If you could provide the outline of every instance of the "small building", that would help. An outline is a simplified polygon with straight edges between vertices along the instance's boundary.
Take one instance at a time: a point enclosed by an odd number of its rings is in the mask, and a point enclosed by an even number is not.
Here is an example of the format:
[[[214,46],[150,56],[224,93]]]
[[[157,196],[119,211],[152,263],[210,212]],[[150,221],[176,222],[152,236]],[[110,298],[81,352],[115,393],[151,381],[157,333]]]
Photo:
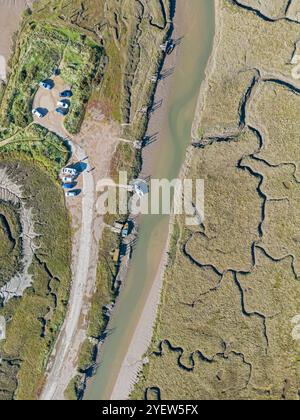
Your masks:
[[[114,225],[111,230],[115,233],[120,234],[121,234],[122,230],[124,225],[123,224],[119,222],[115,222]]]
[[[136,180],[133,185],[134,191],[138,196],[142,198],[142,197],[146,196],[149,192],[149,188],[147,182],[146,182],[142,180]]]

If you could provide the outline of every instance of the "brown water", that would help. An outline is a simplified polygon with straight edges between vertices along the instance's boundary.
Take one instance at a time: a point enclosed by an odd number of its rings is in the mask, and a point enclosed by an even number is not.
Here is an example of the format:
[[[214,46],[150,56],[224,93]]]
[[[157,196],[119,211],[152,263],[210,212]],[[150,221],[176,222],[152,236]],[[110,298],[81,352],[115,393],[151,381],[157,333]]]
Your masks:
[[[201,84],[205,76],[205,70],[212,48],[215,27],[214,22],[214,0],[177,0],[175,24],[179,26],[184,38],[179,47],[176,67],[172,78],[161,127],[160,136],[163,141],[159,143],[159,148],[151,164],[151,173],[153,178],[163,178],[172,179],[177,177],[185,158],[186,149],[191,139],[191,130]],[[112,317],[109,328],[112,332],[105,342],[101,350],[100,366],[86,393],[86,399],[95,400],[104,400],[109,399],[117,379],[119,370],[126,355],[136,327],[160,265],[162,254],[167,242],[169,220],[169,216],[144,216],[141,222],[139,238],[126,282]]]

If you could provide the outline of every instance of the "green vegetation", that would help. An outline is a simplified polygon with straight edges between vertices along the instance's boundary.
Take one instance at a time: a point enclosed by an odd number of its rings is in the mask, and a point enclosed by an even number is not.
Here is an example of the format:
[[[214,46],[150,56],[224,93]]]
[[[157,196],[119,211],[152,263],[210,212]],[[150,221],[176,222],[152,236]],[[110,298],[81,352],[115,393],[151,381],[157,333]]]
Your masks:
[[[55,134],[50,132],[46,129],[36,124],[30,124],[27,128],[13,132],[13,133],[9,131],[16,129],[12,124],[9,130],[2,131],[2,137],[0,133],[0,161],[3,156],[25,157],[29,160],[34,161],[44,166],[47,170],[56,179],[61,167],[65,165],[69,159],[69,155],[70,153],[66,144],[62,139]]]
[[[118,146],[111,163],[111,175],[114,180],[118,181],[120,171],[127,171],[128,181],[137,177],[141,169],[142,162],[141,161],[141,154],[140,150],[135,149],[134,146],[128,143],[124,143],[120,142]]]
[[[106,228],[103,233],[99,248],[99,258],[97,267],[96,288],[95,292],[92,298],[89,316],[88,337],[82,346],[80,354],[79,364],[78,368],[80,373],[85,373],[91,369],[94,365],[97,353],[97,348],[96,344],[100,341],[105,330],[109,319],[109,314],[108,307],[115,299],[118,290],[114,283],[118,270],[118,266],[113,260],[114,251],[120,247],[120,240],[116,234],[112,233],[110,229]]]
[[[167,21],[170,16],[170,0],[135,1],[121,0],[86,0],[83,5],[82,1],[55,0],[50,3],[46,0],[41,0],[34,5],[34,19],[43,22],[48,21],[50,25],[61,26],[64,32],[74,43],[74,35],[79,29],[82,36],[92,40],[103,47],[105,58],[102,63],[105,67],[105,71],[99,70],[103,77],[102,83],[92,95],[92,100],[97,101],[100,105],[107,118],[112,118],[118,122],[131,122],[123,134],[131,138],[138,139],[142,137],[147,123],[147,115],[138,111],[144,107],[148,108],[152,103],[155,86],[150,79],[156,73],[163,56],[158,46],[166,39],[169,28]],[[64,55],[78,66],[78,57],[74,61],[74,51],[71,50]]]
[[[26,127],[32,120],[31,110],[34,96],[39,86],[39,82],[50,77],[55,67],[59,65],[63,51],[63,39],[53,39],[53,35],[44,28],[38,26],[33,22],[24,27],[19,36],[14,55],[11,64],[12,71],[9,80],[2,102],[0,117],[1,125],[8,126],[12,123],[20,127]]]
[[[102,54],[102,50],[96,43],[92,43],[90,40],[80,37],[80,35],[75,33],[78,38],[77,42],[71,42],[69,34],[69,39],[63,55],[61,67],[61,78],[71,86],[73,94],[70,111],[66,116],[64,124],[69,133],[74,134],[79,133],[84,116],[84,110],[87,103],[93,90],[93,88],[100,80],[101,73],[98,73],[99,69],[100,59]]]
[[[117,272],[117,266],[112,257],[114,250],[119,248],[120,244],[120,240],[117,235],[113,233],[109,229],[105,228],[102,239],[100,243],[99,252],[99,260],[97,269],[96,288],[96,292],[93,296],[88,333],[91,337],[98,339],[100,338],[107,324],[107,312],[106,308],[114,299],[115,295],[114,282]],[[103,313],[103,318],[99,317],[99,313]]]
[[[80,375],[77,375],[76,377],[72,379],[67,388],[65,392],[65,397],[66,399],[71,401],[74,400],[76,401],[82,394],[82,379]]]
[[[39,82],[51,77],[55,68],[61,67],[61,75],[65,82],[69,84],[74,94],[70,111],[65,119],[66,129],[72,134],[78,133],[84,116],[85,107],[93,88],[94,83],[98,81],[97,74],[102,51],[97,44],[88,39],[82,38],[78,32],[66,32],[50,25],[42,25],[38,23],[30,16],[24,23],[20,33],[11,65],[12,70],[7,87],[3,95],[0,120],[5,127],[11,124],[24,128],[32,121],[31,111],[33,100],[39,86]]]
[[[65,126],[70,133],[78,133],[82,122],[86,104],[94,87],[99,81],[100,60],[102,55],[102,48],[89,37],[82,36],[75,27],[71,30],[60,24],[47,24],[39,22],[32,13],[26,13],[18,36],[15,40],[15,51],[10,63],[11,72],[7,86],[1,87],[0,130],[0,167],[5,168],[10,177],[21,186],[27,207],[33,209],[35,232],[34,244],[35,248],[34,259],[30,269],[33,281],[31,288],[27,290],[21,299],[11,299],[0,311],[7,319],[7,340],[1,344],[1,355],[3,359],[0,378],[5,395],[22,399],[30,399],[35,397],[42,383],[47,360],[63,321],[69,294],[70,274],[70,225],[61,191],[57,182],[57,174],[70,157],[67,145],[55,134],[32,122],[31,108],[40,81],[51,77],[55,68],[60,67],[62,79],[72,88],[73,94],[71,110],[65,120]],[[16,211],[10,206],[1,202],[0,221],[1,256],[5,266],[1,270],[1,284],[11,278],[12,274],[19,271],[21,233]]]
[[[21,231],[20,223],[18,215],[18,209],[12,205],[11,205],[0,200],[0,257],[1,261],[0,280],[0,289],[6,282],[6,281],[19,271],[21,267],[20,263],[21,243],[20,235]]]
[[[100,92],[94,94],[95,99],[99,101],[103,110],[104,114],[108,117],[112,117],[116,122],[122,122],[121,110],[122,98],[122,57],[119,52],[115,44],[114,40],[109,40],[108,39],[105,52],[108,54],[108,61],[105,72],[103,81]]]
[[[30,271],[33,279],[32,287],[26,291],[21,299],[12,299],[0,309],[0,315],[6,316],[7,324],[7,340],[1,343],[0,350],[1,356],[8,361],[6,369],[11,366],[9,375],[13,378],[17,374],[18,388],[16,392],[16,399],[30,399],[35,398],[43,379],[43,374],[48,357],[63,321],[69,294],[70,274],[70,227],[61,190],[48,173],[38,165],[26,160],[22,161],[7,157],[0,162],[0,168],[5,168],[8,173],[22,185],[28,208],[34,209],[34,217],[36,238],[35,242],[36,248],[34,258]],[[17,370],[13,360],[19,360]]]
[[[0,367],[0,400],[12,400],[14,396],[15,389],[17,388],[17,376],[19,368],[19,360],[10,360],[2,359]]]
[[[91,368],[94,358],[95,360],[95,355],[97,351],[97,344],[92,342],[88,339],[86,340],[85,340],[81,348],[80,352],[80,356],[79,360],[78,367],[79,372],[85,373],[86,372]]]
[[[31,14],[27,14],[24,20],[18,37],[15,41],[15,52],[10,63],[11,71],[8,83],[3,92],[0,111],[0,169],[4,168],[10,179],[20,186],[26,207],[32,210],[34,230],[34,256],[29,272],[32,278],[32,286],[26,290],[21,298],[13,298],[0,308],[0,312],[7,320],[7,339],[0,344],[1,363],[0,376],[2,398],[35,399],[42,384],[46,365],[64,318],[69,295],[71,251],[70,238],[70,223],[61,189],[56,177],[69,158],[68,147],[61,138],[38,125],[32,123],[31,111],[33,99],[40,81],[50,77],[56,67],[61,66],[62,73],[72,85],[74,92],[74,106],[65,122],[69,125],[70,131],[78,131],[84,114],[84,105],[92,88],[92,84],[84,87],[85,83],[95,77],[100,51],[95,44],[80,39],[78,35],[74,36],[72,41],[68,41],[67,36],[56,28],[34,22]],[[1,223],[0,227],[2,267],[0,284],[9,280],[14,273],[20,272],[21,246],[22,229],[18,216],[18,210],[11,205],[0,202]],[[70,69],[73,58],[68,52],[78,48],[79,42],[81,50],[81,63],[75,62],[72,75]],[[83,101],[81,112],[76,111],[76,103]]]

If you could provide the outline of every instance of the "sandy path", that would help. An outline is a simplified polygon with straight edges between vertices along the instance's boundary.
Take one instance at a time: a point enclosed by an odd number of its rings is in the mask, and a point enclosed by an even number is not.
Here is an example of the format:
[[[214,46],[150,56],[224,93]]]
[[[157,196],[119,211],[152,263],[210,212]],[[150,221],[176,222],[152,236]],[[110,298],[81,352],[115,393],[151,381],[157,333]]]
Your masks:
[[[82,204],[80,210],[76,201],[68,203],[72,218],[72,225],[74,233],[73,246],[73,278],[68,310],[65,321],[50,360],[44,389],[39,399],[44,400],[64,400],[64,392],[72,378],[77,374],[78,356],[81,346],[86,338],[87,323],[90,306],[90,300],[94,292],[98,257],[98,244],[101,237],[104,225],[102,217],[96,214],[95,210],[97,197],[95,188],[96,182],[99,178],[107,176],[110,166],[110,161],[117,144],[117,137],[110,142],[105,147],[101,148],[101,144],[107,140],[105,133],[110,130],[113,134],[113,128],[105,125],[100,132],[101,140],[95,145],[92,140],[89,145],[83,147],[79,144],[74,145],[74,158],[81,161],[89,154],[91,159],[85,161],[88,165],[87,169],[83,174],[82,185]],[[95,163],[98,167],[93,171],[88,171]]]
[[[64,398],[64,392],[70,381],[75,376],[78,354],[81,345],[85,338],[85,329],[81,317],[87,316],[88,310],[85,299],[91,295],[94,284],[94,278],[89,271],[92,252],[94,212],[95,206],[95,184],[89,160],[85,148],[79,143],[79,139],[70,139],[69,142],[72,149],[72,158],[74,162],[84,161],[88,167],[79,178],[78,187],[83,191],[79,197],[67,200],[67,206],[71,214],[72,228],[74,233],[72,249],[72,282],[67,314],[47,367],[46,382],[40,397],[43,400],[60,400]],[[50,91],[40,88],[34,99],[33,107],[45,107],[50,112],[42,119],[34,118],[35,121],[64,138],[70,138],[63,125],[63,118],[54,113],[59,96],[59,92],[69,88],[60,77],[52,78],[56,86]]]
[[[86,338],[87,323],[90,306],[90,300],[94,292],[98,257],[98,244],[101,237],[104,225],[102,216],[96,214],[96,205],[97,195],[95,186],[98,180],[107,177],[110,169],[110,162],[118,144],[119,128],[111,123],[102,121],[100,109],[93,109],[87,116],[79,135],[69,140],[73,151],[72,159],[74,162],[83,161],[87,164],[87,168],[79,179],[78,188],[82,189],[82,193],[79,197],[67,201],[67,205],[71,215],[74,235],[73,240],[72,271],[72,285],[67,314],[61,331],[48,365],[44,388],[40,396],[40,400],[64,400],[64,392],[72,378],[77,374],[78,356],[81,346]],[[50,111],[48,117],[38,122],[65,138],[69,137],[63,126],[63,120]],[[41,106],[42,101],[57,102],[57,92],[48,92],[39,90],[35,99],[35,106]],[[58,80],[55,79],[58,91],[63,89]]]
[[[81,223],[81,229],[78,254],[76,263],[74,269],[74,274],[69,305],[69,309],[55,349],[52,355],[52,363],[49,364],[49,372],[46,385],[39,399],[48,400],[62,399],[66,388],[73,375],[77,357],[78,349],[75,343],[78,343],[77,330],[80,323],[81,312],[83,307],[88,285],[89,263],[91,256],[92,239],[95,196],[95,190],[94,181],[92,173],[85,171],[83,175],[82,212]],[[77,160],[83,160],[86,156],[85,152],[80,146],[74,145],[74,155]]]

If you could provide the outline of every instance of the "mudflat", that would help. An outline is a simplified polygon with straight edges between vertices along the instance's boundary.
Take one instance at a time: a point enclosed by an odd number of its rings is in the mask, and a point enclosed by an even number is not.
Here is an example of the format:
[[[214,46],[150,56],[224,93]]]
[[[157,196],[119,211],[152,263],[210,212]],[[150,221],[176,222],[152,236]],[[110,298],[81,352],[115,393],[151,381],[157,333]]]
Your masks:
[[[17,31],[21,16],[23,10],[31,5],[32,1],[22,0],[0,0],[0,26],[1,30],[0,43],[0,79],[5,79],[6,69],[6,61],[8,60],[12,43],[12,38],[13,34]]]

